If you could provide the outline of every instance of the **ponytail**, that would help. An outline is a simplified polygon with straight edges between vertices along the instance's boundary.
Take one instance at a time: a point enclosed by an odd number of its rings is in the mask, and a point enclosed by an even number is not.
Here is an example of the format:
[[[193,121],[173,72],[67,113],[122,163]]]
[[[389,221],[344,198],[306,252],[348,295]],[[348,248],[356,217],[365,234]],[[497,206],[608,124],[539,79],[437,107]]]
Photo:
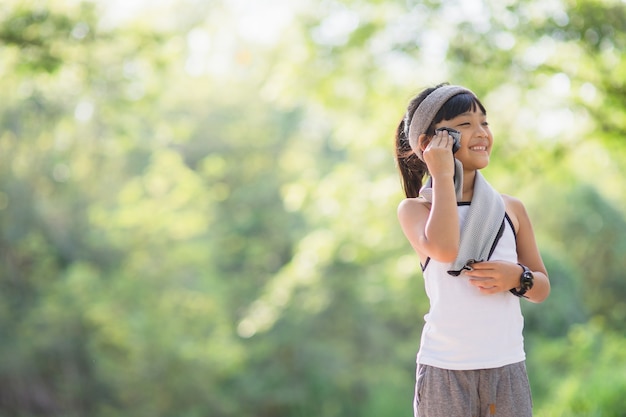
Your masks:
[[[396,131],[395,150],[395,157],[398,169],[401,176],[401,184],[407,198],[411,198],[418,197],[422,184],[423,179],[427,172],[427,167],[425,163],[419,159],[410,146],[405,127],[404,118],[400,123]]]
[[[412,118],[420,103],[432,92],[445,84],[441,84],[433,88],[428,88],[412,99],[409,104],[404,118],[399,124],[396,132],[395,145],[395,156],[396,162],[401,178],[401,184],[407,198],[414,198],[419,196],[419,192],[422,186],[422,182],[424,178],[428,173],[427,165],[421,160],[417,156],[411,148],[408,136],[409,126],[411,122]]]

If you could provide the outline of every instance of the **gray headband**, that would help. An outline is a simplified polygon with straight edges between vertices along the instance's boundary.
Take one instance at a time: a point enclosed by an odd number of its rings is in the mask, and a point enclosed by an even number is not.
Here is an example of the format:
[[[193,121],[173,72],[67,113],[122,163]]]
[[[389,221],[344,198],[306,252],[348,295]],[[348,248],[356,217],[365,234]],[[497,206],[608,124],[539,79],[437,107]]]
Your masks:
[[[476,96],[471,90],[460,86],[450,85],[446,85],[436,89],[432,92],[420,103],[413,116],[410,122],[408,133],[409,142],[412,149],[419,159],[423,160],[422,153],[418,143],[418,139],[421,134],[425,133],[432,122],[437,113],[446,102],[451,98],[462,93],[468,93]]]

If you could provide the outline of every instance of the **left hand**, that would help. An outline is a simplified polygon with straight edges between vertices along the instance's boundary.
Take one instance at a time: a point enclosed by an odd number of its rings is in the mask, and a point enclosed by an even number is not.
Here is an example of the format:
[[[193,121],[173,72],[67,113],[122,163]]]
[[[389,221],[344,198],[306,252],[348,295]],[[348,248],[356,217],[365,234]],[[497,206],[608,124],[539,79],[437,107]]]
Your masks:
[[[470,284],[476,287],[484,294],[493,294],[508,291],[512,288],[519,288],[520,277],[523,269],[515,263],[504,261],[486,261],[472,264],[472,271],[463,271],[463,275],[468,276]]]

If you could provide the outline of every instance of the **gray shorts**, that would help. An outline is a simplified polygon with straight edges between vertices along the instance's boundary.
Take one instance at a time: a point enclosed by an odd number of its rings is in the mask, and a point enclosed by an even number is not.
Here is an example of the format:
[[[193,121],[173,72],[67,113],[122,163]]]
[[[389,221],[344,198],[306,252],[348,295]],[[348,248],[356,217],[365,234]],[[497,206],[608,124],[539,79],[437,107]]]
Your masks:
[[[426,365],[417,364],[417,372],[414,405],[414,417],[532,417],[532,402],[525,361],[497,368],[489,369],[459,371],[442,369]]]

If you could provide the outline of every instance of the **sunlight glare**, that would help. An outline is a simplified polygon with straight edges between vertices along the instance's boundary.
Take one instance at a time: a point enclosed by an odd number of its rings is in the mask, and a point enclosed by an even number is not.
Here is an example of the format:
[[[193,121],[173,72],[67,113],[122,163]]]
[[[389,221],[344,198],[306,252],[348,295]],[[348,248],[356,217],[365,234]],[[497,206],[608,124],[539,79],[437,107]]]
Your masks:
[[[350,35],[359,25],[359,18],[356,13],[348,10],[342,10],[332,14],[322,21],[321,25],[314,30],[313,35],[317,43],[325,45],[342,45],[346,43]]]
[[[237,29],[237,33],[247,41],[264,45],[272,45],[279,41],[284,30],[291,22],[294,17],[294,11],[293,4],[285,0],[275,0],[260,2],[254,2],[242,0],[236,0],[228,3],[231,10],[237,21],[235,25]]]

